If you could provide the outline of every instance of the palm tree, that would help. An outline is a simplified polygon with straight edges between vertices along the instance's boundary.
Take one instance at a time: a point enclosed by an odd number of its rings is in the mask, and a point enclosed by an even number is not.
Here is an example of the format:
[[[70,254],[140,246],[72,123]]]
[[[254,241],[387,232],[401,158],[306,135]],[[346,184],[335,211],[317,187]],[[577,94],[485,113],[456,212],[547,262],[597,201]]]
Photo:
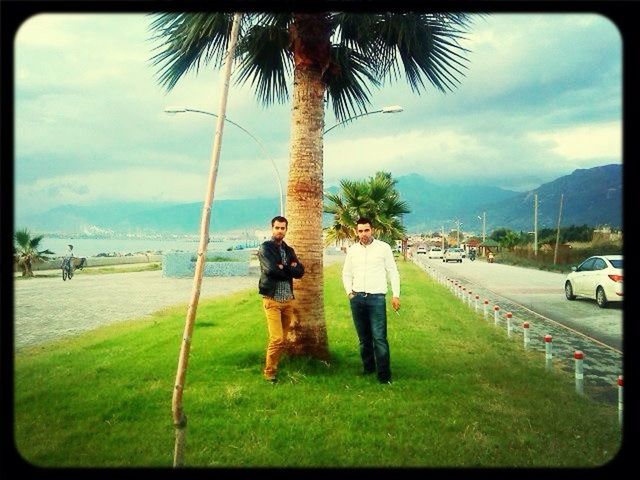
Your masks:
[[[454,89],[465,65],[467,50],[458,43],[470,22],[470,16],[460,13],[393,13],[371,14],[333,13],[248,13],[244,15],[236,56],[239,60],[237,82],[251,81],[259,100],[266,106],[275,101],[284,102],[288,97],[287,79],[293,71],[290,160],[286,206],[289,228],[288,239],[305,265],[305,276],[294,284],[301,326],[292,352],[327,360],[329,356],[323,305],[322,224],[323,198],[323,138],[325,103],[330,102],[339,121],[366,110],[370,96],[369,84],[377,87],[386,80],[395,80],[403,73],[414,92],[419,94],[425,87],[424,79],[443,93]],[[169,90],[190,70],[198,71],[202,65],[212,62],[219,68],[224,57],[231,27],[232,13],[164,13],[156,15],[150,26],[159,44],[151,60],[158,68],[158,82]]]
[[[326,229],[325,245],[348,239],[354,239],[354,228],[359,217],[366,217],[372,220],[378,239],[385,241],[391,245],[395,245],[395,240],[403,238],[406,231],[400,220],[401,216],[410,212],[406,203],[400,200],[400,196],[395,187],[397,182],[388,172],[378,172],[366,181],[356,181],[344,180],[340,182],[341,192],[335,194],[327,193],[324,197],[330,202],[324,206],[324,212],[333,214],[334,222],[332,226]]]
[[[30,232],[26,228],[15,232],[14,237],[15,242],[14,247],[14,259],[22,269],[22,276],[33,277],[34,275],[32,270],[33,264],[37,262],[49,260],[48,255],[54,255],[55,253],[49,250],[39,250],[41,242],[45,235],[40,235],[32,237]]]

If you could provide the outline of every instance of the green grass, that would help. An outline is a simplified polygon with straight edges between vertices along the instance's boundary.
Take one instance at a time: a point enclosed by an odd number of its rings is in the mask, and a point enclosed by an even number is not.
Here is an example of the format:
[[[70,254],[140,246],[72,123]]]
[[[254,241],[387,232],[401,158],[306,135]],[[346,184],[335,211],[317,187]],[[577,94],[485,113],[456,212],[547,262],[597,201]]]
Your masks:
[[[261,375],[267,338],[265,321],[258,295],[253,290],[199,304],[184,395],[184,410],[187,416],[186,464],[198,467],[270,466],[277,467],[406,467],[587,467],[605,464],[615,456],[621,443],[616,408],[576,395],[572,376],[560,371],[545,372],[543,353],[523,350],[520,343],[510,339],[458,301],[414,265],[399,261],[402,279],[402,315],[390,314],[388,331],[394,384],[380,386],[373,377],[362,377],[356,336],[341,283],[339,264],[325,269],[325,310],[332,361],[283,358],[278,385],[266,384]],[[99,467],[136,466],[171,467],[175,437],[171,414],[171,398],[187,304],[163,310],[145,319],[111,325],[83,335],[33,348],[15,356],[15,443],[25,459],[39,466]]]
[[[81,274],[96,275],[116,273],[123,273],[161,270],[162,268],[161,262],[148,262],[150,263],[130,264],[126,264],[110,266],[85,267],[81,272],[76,271],[75,274]]]
[[[74,276],[79,275],[96,275],[133,272],[152,271],[161,270],[162,268],[161,262],[148,262],[150,263],[130,264],[119,264],[111,266],[89,266],[85,267],[81,270],[74,271]],[[22,281],[27,280],[41,278],[54,278],[61,277],[61,270],[56,270],[55,272],[49,271],[46,273],[34,271],[34,277],[29,277],[15,276],[14,280]]]
[[[212,255],[214,256],[207,256],[206,261],[207,262],[248,262],[249,258],[232,257],[216,255]],[[193,257],[192,261],[196,261],[196,257]]]

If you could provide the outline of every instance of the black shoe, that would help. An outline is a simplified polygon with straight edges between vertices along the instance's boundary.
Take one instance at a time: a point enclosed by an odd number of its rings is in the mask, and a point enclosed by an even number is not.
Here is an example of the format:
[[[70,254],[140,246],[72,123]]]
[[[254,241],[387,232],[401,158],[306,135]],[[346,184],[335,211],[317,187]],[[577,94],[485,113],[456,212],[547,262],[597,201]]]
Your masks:
[[[273,384],[277,384],[278,381],[276,377],[273,377],[269,378],[265,378],[265,380],[269,383]]]
[[[382,384],[390,384],[388,385],[392,384],[392,380],[390,379],[379,379],[379,383]]]

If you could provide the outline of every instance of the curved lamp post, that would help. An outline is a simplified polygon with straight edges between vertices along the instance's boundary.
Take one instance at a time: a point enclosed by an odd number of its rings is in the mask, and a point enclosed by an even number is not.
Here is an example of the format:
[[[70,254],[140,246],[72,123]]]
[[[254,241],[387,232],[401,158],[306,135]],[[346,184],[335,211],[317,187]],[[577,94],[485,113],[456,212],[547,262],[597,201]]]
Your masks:
[[[261,141],[242,126],[225,117],[225,121],[230,123],[244,132],[248,135],[257,143],[265,157],[267,157],[273,166],[277,180],[279,189],[280,211],[280,215],[284,217],[284,197],[282,184],[280,175],[274,160],[270,157]],[[218,117],[218,115],[213,113],[201,110],[183,107],[167,107],[164,111],[171,114],[184,113],[188,112],[197,113]]]
[[[403,111],[403,107],[396,105],[386,106],[381,109],[373,111],[367,112],[357,115],[351,117],[336,124],[325,130],[324,129],[323,135],[326,134],[333,129],[338,126],[346,123],[357,118],[377,113],[398,113]]]

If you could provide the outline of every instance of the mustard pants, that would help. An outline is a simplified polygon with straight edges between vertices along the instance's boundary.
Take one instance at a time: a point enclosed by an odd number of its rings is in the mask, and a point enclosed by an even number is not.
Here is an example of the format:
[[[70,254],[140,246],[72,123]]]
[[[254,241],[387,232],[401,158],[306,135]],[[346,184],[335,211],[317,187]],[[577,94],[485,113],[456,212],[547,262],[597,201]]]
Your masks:
[[[266,354],[266,364],[263,372],[266,379],[273,379],[276,375],[279,361],[287,346],[287,335],[291,325],[294,320],[294,313],[293,300],[283,302],[279,302],[272,299],[263,297],[263,307],[266,315],[269,338]]]

